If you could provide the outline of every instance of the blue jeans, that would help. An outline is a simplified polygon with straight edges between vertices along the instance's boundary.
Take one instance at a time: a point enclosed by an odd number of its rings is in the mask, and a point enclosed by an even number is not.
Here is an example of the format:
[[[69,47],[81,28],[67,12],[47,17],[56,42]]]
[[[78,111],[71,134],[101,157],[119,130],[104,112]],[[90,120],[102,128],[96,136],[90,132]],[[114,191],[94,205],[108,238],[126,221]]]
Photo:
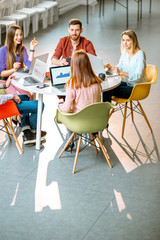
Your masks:
[[[105,101],[111,102],[112,95],[113,96],[117,96],[115,97],[127,99],[130,97],[133,87],[132,86],[128,86],[127,83],[122,81],[120,85],[116,88],[114,89],[109,91],[103,92],[102,96],[103,100],[103,102],[107,102]]]
[[[17,107],[19,111],[23,116],[22,118],[21,116],[21,123],[22,131],[26,129],[36,130],[37,124],[37,117],[38,101],[34,100],[33,101],[29,101],[29,97],[26,95],[17,95],[20,97],[21,101],[21,103],[17,104],[16,102]],[[43,110],[44,108],[44,103],[43,105]]]

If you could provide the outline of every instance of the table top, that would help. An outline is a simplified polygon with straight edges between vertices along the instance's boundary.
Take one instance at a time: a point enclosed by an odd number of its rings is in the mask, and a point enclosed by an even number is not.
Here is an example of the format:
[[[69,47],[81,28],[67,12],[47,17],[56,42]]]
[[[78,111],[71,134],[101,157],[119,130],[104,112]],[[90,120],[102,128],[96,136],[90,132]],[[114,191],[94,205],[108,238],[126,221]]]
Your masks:
[[[52,95],[56,95],[63,96],[67,94],[56,88],[51,85],[51,81],[49,80],[47,80],[43,81],[49,85],[50,86],[45,88],[39,89],[36,85],[32,86],[24,86],[19,82],[15,80],[17,79],[12,79],[12,84],[17,87],[24,90],[34,93],[45,94]],[[102,92],[108,91],[115,88],[120,85],[121,81],[121,77],[119,76],[110,76],[106,78],[106,80],[101,83],[102,87]],[[22,74],[25,76],[26,76],[26,74]],[[17,77],[15,73],[14,75]]]

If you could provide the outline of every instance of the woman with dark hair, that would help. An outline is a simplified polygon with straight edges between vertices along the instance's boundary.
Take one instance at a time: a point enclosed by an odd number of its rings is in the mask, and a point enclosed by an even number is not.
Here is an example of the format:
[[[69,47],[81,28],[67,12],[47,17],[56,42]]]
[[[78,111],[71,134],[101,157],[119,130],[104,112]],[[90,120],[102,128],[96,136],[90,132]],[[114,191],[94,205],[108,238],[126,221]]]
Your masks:
[[[63,104],[59,104],[59,107],[61,111],[66,112],[70,112],[74,113],[78,112],[84,108],[88,105],[89,105],[96,102],[101,102],[101,98],[102,90],[101,84],[102,80],[96,76],[92,69],[91,64],[89,58],[87,54],[84,50],[77,50],[73,55],[71,61],[71,77],[68,81],[65,86],[66,90],[66,96],[65,101]],[[67,148],[66,151],[72,151],[73,146],[74,148],[74,143],[70,143]],[[67,139],[71,134],[71,133],[68,129]]]
[[[104,65],[114,73],[116,73],[122,76],[122,81],[120,85],[116,88],[110,91],[106,92],[103,93],[103,101],[111,101],[111,97],[114,96],[121,98],[125,98],[125,99],[129,98],[133,88],[136,83],[142,82],[146,82],[145,74],[146,62],[146,58],[145,54],[141,49],[138,42],[137,36],[135,32],[131,30],[126,30],[128,31],[124,31],[121,35],[121,56],[119,62],[117,66],[113,67],[109,64]]]
[[[15,72],[19,69],[26,67],[30,67],[32,61],[34,56],[35,47],[36,47],[38,43],[35,38],[31,41],[30,46],[30,51],[29,58],[27,52],[27,51],[24,45],[22,45],[23,33],[21,27],[17,25],[13,25],[9,27],[6,35],[5,46],[1,47],[0,50],[0,73],[1,79],[0,83],[5,84],[6,79]],[[31,94],[14,86],[11,84],[9,88],[5,90],[7,94],[27,94],[31,99]]]

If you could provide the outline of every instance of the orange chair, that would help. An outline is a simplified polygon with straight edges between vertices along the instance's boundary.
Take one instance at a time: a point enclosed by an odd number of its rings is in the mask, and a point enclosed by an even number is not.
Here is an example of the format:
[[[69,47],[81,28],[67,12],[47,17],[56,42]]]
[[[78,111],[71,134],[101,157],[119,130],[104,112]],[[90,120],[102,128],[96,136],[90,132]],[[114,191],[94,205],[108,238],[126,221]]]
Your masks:
[[[10,100],[5,103],[1,105],[0,106],[0,120],[4,121],[3,122],[3,127],[1,124],[0,127],[1,127],[0,130],[6,129],[6,133],[8,134],[9,140],[11,140],[10,134],[8,129],[10,129],[11,132],[16,142],[18,148],[21,154],[23,153],[23,151],[15,134],[13,130],[12,126],[8,120],[7,118],[11,118],[13,116],[18,115],[22,116],[19,112],[16,105],[13,101]]]
[[[128,99],[119,98],[114,96],[112,99],[116,102],[116,105],[120,104],[119,105],[119,109],[121,109],[121,111],[124,107],[123,121],[122,132],[122,138],[124,134],[125,124],[127,116],[127,108],[130,108],[131,112],[132,121],[134,122],[133,114],[133,110],[134,111],[141,114],[145,119],[147,124],[151,131],[152,133],[152,129],[144,111],[139,101],[144,99],[149,95],[151,84],[152,84],[156,83],[157,79],[157,67],[153,65],[147,65],[145,73],[147,81],[148,82],[138,83],[134,86],[134,87],[130,96]],[[109,117],[111,116],[114,111],[114,109],[112,109],[112,110]],[[127,106],[127,105],[130,101],[130,107]],[[137,101],[137,104],[133,103],[133,101]],[[133,106],[134,104],[134,108]]]

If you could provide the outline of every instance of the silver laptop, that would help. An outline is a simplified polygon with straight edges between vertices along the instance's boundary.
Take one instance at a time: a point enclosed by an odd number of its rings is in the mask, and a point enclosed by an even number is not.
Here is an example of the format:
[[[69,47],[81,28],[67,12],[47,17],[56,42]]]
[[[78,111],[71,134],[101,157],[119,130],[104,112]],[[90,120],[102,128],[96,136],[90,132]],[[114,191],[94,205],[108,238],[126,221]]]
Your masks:
[[[97,76],[101,73],[105,74],[105,71],[103,62],[102,58],[95,56],[91,54],[87,53],[89,57],[91,64],[93,70]]]
[[[28,67],[18,70],[18,72],[19,72],[32,74],[33,70],[36,60],[37,59],[38,59],[43,62],[46,63],[48,59],[49,53],[47,53],[34,57],[31,63],[31,65],[29,69]]]
[[[64,66],[58,66],[50,67],[51,84],[55,87],[61,91],[65,91],[65,88],[64,87],[66,83],[70,78],[71,76],[71,67],[68,65]]]
[[[43,83],[45,76],[47,68],[47,64],[43,62],[38,59],[36,59],[36,61],[34,65],[33,71],[31,75],[29,73],[28,75],[17,80],[21,85],[26,86],[38,85],[42,83]]]
[[[93,70],[97,76],[100,74],[105,74],[105,77],[111,77],[118,76],[118,74],[114,73],[110,70],[104,68],[104,64],[102,58],[92,55],[88,53],[87,53],[89,57]]]

